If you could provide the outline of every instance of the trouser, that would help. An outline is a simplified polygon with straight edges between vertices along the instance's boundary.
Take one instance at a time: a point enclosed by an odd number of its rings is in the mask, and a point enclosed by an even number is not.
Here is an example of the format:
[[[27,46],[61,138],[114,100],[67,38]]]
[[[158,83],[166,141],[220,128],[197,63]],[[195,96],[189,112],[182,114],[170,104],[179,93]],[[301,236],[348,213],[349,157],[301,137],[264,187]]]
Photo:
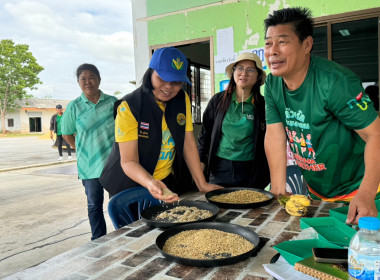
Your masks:
[[[255,186],[249,186],[249,183],[251,168],[253,164],[253,161],[233,161],[225,159],[215,156],[215,160],[210,171],[209,183],[219,185],[225,187],[245,187],[243,188],[251,187]]]
[[[68,148],[67,149],[68,156],[71,156],[71,148],[69,144],[63,139],[62,135],[57,135],[57,145],[59,153],[59,156],[63,156],[62,151],[62,144],[66,144],[64,145]]]
[[[82,183],[85,188],[85,192],[87,197],[88,210],[88,214],[92,235],[91,240],[96,239],[106,234],[107,232],[106,224],[103,212],[104,192],[103,188],[99,181],[99,178],[92,179],[86,179],[82,180]]]

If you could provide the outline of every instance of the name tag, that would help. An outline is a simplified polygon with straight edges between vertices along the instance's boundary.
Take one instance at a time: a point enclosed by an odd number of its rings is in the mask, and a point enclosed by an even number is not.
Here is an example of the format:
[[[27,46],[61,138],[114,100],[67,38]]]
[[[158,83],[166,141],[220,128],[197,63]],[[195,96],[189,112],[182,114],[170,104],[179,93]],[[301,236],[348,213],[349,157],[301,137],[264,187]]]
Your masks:
[[[253,120],[254,119],[254,115],[251,115],[247,114],[246,117],[248,120]]]

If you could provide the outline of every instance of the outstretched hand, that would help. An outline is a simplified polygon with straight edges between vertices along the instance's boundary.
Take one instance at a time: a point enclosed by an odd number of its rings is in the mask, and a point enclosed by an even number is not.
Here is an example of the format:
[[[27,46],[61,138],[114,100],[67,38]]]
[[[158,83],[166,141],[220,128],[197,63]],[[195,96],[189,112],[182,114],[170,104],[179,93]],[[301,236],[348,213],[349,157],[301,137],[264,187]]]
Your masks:
[[[209,192],[213,190],[220,189],[224,188],[223,187],[218,185],[206,183],[206,184],[203,185],[199,187],[198,188],[200,192],[205,192],[203,193]]]
[[[166,203],[171,203],[179,200],[179,198],[177,194],[176,193],[172,193],[162,181],[154,179],[152,179],[149,183],[147,187],[148,191],[150,192],[152,196],[159,200],[163,201]]]
[[[351,200],[349,207],[348,216],[347,214],[346,224],[358,224],[358,221],[360,217],[370,216],[377,217],[377,211],[375,203],[373,196],[369,195],[364,192],[358,192],[355,197]]]
[[[278,191],[270,189],[270,191],[274,196],[276,199],[280,196],[278,195],[282,195],[289,196],[293,194],[285,191]]]

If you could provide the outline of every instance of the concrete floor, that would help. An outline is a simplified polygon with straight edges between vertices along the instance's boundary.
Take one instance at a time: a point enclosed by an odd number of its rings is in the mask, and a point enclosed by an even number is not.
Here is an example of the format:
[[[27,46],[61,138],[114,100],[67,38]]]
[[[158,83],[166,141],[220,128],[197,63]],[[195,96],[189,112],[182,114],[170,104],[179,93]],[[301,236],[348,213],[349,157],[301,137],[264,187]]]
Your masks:
[[[58,150],[51,147],[52,141],[48,139],[42,139],[38,137],[25,137],[21,138],[0,138],[0,227],[1,231],[0,238],[0,279],[40,263],[59,254],[90,241],[91,234],[87,214],[87,204],[83,186],[77,176],[76,161],[67,162],[67,154],[64,153],[64,162],[58,163]],[[113,231],[114,229],[107,213],[108,199],[109,194],[105,193],[105,199],[104,208],[108,231]],[[77,159],[74,152],[73,159]]]

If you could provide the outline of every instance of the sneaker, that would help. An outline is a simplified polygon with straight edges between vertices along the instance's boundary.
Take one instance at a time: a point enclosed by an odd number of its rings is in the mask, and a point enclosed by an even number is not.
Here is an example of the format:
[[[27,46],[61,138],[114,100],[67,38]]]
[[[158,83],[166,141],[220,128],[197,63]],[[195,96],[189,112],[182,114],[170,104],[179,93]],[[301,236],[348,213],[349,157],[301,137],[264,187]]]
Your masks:
[[[63,159],[63,157],[61,155],[58,160],[58,161],[62,161]]]
[[[72,159],[72,157],[70,156],[68,156],[68,160],[71,161]]]

